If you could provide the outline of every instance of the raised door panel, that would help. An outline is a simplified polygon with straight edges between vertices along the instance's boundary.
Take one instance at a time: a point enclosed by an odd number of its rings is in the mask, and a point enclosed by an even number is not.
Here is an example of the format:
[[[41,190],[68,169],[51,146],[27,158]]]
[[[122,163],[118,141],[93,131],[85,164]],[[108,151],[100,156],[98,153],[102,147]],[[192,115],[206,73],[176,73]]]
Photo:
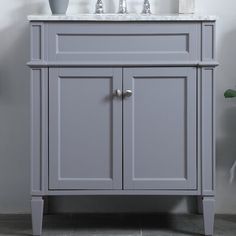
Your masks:
[[[49,155],[49,189],[57,189],[61,190],[66,189],[122,189],[122,103],[121,99],[114,96],[114,90],[122,87],[122,70],[109,68],[50,68],[49,83],[49,140],[50,144]]]
[[[196,130],[196,70],[193,68],[173,68],[130,68],[124,69],[124,79],[123,81],[124,91],[130,89],[134,94],[130,97],[124,97],[124,112],[123,116],[124,124],[124,189],[144,189],[181,190],[194,190],[197,186]]]

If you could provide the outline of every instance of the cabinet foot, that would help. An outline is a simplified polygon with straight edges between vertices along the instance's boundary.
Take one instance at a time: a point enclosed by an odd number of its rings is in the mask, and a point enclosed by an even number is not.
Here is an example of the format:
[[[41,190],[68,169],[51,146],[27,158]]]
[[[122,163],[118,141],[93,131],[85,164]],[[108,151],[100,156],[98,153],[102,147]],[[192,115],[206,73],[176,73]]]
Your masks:
[[[36,236],[40,236],[42,233],[42,226],[43,214],[43,210],[44,202],[42,197],[32,197],[31,203],[32,219],[32,225],[33,235]]]
[[[204,225],[205,235],[209,236],[213,235],[214,229],[214,222],[215,208],[214,210],[215,204],[215,198],[213,197],[202,197],[203,211]]]

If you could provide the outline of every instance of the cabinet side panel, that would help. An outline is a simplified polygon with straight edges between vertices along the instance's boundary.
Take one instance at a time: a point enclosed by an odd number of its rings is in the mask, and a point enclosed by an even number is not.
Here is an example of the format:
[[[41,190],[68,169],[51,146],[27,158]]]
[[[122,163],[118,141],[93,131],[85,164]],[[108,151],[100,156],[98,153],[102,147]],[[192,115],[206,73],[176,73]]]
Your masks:
[[[31,26],[31,60],[34,61],[42,60],[42,52],[43,34],[43,25],[40,23],[32,23]]]
[[[42,178],[41,176],[42,182],[42,189],[44,194],[48,189],[48,149],[49,151],[48,142],[48,135],[49,131],[48,130],[48,116],[49,118],[48,111],[48,105],[49,101],[48,94],[48,87],[49,81],[48,83],[49,77],[48,78],[49,71],[48,73],[48,68],[44,68],[43,70],[42,68],[42,72],[41,101],[41,149],[42,155],[41,153],[42,163]]]
[[[201,130],[202,135],[201,136],[201,146],[202,168],[202,195],[210,195],[214,194],[215,184],[215,151],[214,128],[214,87],[213,89],[214,83],[214,68],[202,68],[202,76],[201,80],[202,98],[201,105],[202,109]]]
[[[202,60],[205,61],[210,61],[215,59],[215,24],[213,23],[209,23],[203,23],[202,26]]]
[[[47,85],[47,69],[31,69],[31,190],[33,195],[42,193],[45,189],[45,180],[47,177],[46,171],[47,167],[47,155],[48,151],[47,140]]]
[[[40,110],[41,104],[40,99],[41,77],[41,69],[32,69],[31,72],[31,190],[34,191],[41,191],[42,189],[41,176],[41,167],[42,169],[41,162],[41,153],[40,146],[41,148],[40,133]]]

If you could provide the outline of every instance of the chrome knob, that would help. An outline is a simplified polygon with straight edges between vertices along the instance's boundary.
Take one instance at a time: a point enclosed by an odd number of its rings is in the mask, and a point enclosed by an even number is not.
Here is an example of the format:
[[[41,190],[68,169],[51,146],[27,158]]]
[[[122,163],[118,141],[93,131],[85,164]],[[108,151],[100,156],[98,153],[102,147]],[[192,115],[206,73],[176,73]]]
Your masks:
[[[133,93],[132,90],[126,90],[124,93],[125,98],[126,97],[128,97],[132,96]]]
[[[122,91],[119,89],[118,88],[115,92],[115,95],[118,97],[122,97]]]

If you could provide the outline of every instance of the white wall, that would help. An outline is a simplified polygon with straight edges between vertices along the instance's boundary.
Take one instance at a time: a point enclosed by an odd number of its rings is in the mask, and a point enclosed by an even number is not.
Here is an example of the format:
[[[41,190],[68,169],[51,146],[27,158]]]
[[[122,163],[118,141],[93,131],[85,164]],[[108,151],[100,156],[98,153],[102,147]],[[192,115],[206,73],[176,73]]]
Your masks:
[[[29,31],[26,16],[30,14],[46,13],[50,10],[46,0],[0,0],[0,115],[0,213],[30,212],[29,165],[29,155],[30,151],[29,142],[29,70],[25,65],[29,58]],[[230,185],[229,180],[229,171],[236,157],[236,100],[226,101],[223,97],[224,90],[229,87],[236,88],[236,5],[235,0],[196,0],[196,7],[198,12],[217,15],[220,17],[217,24],[217,56],[221,66],[217,69],[216,84],[216,106],[217,150],[217,187],[216,204],[218,213],[236,213],[236,178]],[[61,198],[50,201],[52,211],[66,211],[76,209],[82,211],[109,211],[113,210],[124,211],[132,210],[140,211],[144,210],[151,211],[165,211],[184,212],[188,210],[193,211],[195,206],[193,200],[178,198],[138,197],[134,198],[130,197],[81,197],[77,198],[73,197],[68,202]],[[151,0],[153,13],[172,13],[177,12],[178,0]],[[94,12],[95,0],[71,0],[68,12],[72,13],[81,12]],[[142,0],[127,0],[131,12],[140,12],[142,8]],[[106,12],[117,12],[118,0],[104,0]]]

